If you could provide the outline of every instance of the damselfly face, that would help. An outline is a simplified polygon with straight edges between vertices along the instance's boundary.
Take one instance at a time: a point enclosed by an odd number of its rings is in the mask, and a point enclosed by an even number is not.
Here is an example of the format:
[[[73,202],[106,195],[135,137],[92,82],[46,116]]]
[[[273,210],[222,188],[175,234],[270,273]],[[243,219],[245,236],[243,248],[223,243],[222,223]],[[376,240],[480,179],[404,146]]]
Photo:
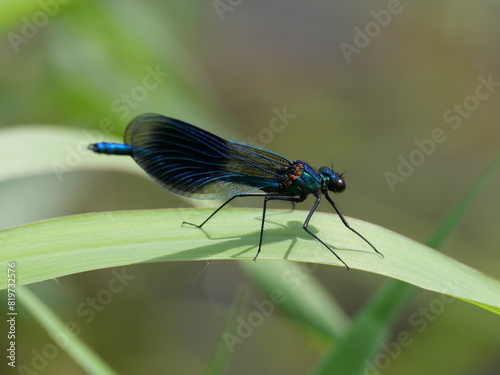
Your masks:
[[[342,173],[341,175],[327,167],[321,167],[318,171],[322,179],[324,184],[323,189],[327,189],[335,193],[339,193],[343,192],[346,188],[346,183],[342,177]]]

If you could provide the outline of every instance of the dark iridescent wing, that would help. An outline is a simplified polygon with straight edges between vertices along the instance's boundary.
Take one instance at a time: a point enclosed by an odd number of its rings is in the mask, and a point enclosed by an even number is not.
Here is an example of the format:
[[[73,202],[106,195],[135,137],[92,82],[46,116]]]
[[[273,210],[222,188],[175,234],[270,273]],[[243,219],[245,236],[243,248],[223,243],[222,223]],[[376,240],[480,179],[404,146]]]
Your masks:
[[[223,198],[257,190],[272,192],[279,192],[282,188],[282,182],[288,167],[292,164],[289,160],[273,152],[256,147],[226,140],[182,121],[155,114],[144,114],[134,119],[128,126],[125,136],[125,143],[133,147],[132,157],[156,182],[169,191],[192,198],[207,199]]]

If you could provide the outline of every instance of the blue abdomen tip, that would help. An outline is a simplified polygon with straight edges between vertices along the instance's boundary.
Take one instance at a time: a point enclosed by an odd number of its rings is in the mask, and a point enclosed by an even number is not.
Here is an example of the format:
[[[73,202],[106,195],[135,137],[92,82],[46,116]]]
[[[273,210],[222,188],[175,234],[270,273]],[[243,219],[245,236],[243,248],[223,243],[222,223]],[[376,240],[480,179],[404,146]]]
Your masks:
[[[99,142],[94,144],[89,145],[88,148],[93,151],[100,154],[121,155],[127,155],[132,156],[132,146],[118,143]]]

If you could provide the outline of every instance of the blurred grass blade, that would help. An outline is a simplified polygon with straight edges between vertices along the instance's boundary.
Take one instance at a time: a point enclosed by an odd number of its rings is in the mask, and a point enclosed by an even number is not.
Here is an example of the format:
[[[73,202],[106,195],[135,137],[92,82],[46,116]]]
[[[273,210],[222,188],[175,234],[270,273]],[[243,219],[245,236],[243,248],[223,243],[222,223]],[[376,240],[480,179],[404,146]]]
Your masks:
[[[24,16],[33,14],[40,10],[39,3],[31,0],[3,0],[2,3],[0,15],[0,30],[3,35],[7,30],[12,33],[19,33],[19,30],[11,30],[15,24],[17,29],[21,29],[22,24]],[[8,32],[6,37],[10,37]]]
[[[250,292],[243,287],[239,287],[235,293],[235,298],[228,315],[225,326],[207,369],[206,375],[220,375],[226,373],[229,362],[235,349],[235,345],[241,343],[236,339],[243,340],[235,335],[239,323],[237,318],[243,315],[250,299]]]
[[[252,262],[241,262],[240,265],[253,277],[268,296],[279,293],[283,302],[278,305],[297,321],[301,322],[309,328],[331,339],[340,337],[351,322],[341,306],[337,304],[330,294],[316,279],[313,274],[317,267],[317,264],[297,264],[289,262],[267,262],[259,261],[257,265]]]
[[[127,211],[78,215],[52,219],[1,231],[0,238],[1,245],[0,262],[16,260],[23,271],[19,276],[19,285],[40,281],[85,271],[143,262],[229,259],[251,259],[255,255],[262,213],[261,209],[228,209],[203,230],[181,226],[182,221],[201,222],[214,210],[210,209],[176,209],[171,210]],[[375,225],[349,218],[352,225],[384,251],[385,259],[378,256],[354,235],[346,235],[346,228],[332,214],[316,213],[312,229],[319,233],[323,240],[337,246],[337,253],[353,268],[389,276],[433,291],[492,306],[493,310],[500,312],[500,282],[410,239]],[[258,259],[283,259],[295,261],[339,265],[336,258],[310,238],[302,229],[302,223],[307,213],[302,211],[289,212],[281,211],[273,216],[273,222],[268,223],[264,248]],[[6,280],[0,281],[0,289],[5,288]],[[255,223],[255,231],[249,232],[251,225]]]
[[[380,348],[380,344],[386,342],[396,321],[416,290],[413,286],[393,279],[383,285],[356,317],[347,335],[337,342],[330,352],[324,358],[312,373],[316,375],[324,375],[333,373],[346,374],[363,374]],[[457,227],[459,223],[481,191],[500,168],[500,153],[498,153],[475,183],[459,202],[457,202],[441,222],[435,231],[430,237],[426,244],[437,249],[441,248]],[[500,315],[499,306],[493,307],[482,304],[477,305]],[[458,277],[454,280],[458,282]]]
[[[316,264],[265,261],[259,260],[258,265],[254,262],[239,262],[240,266],[244,269],[263,290],[272,304],[274,309],[278,307],[284,310],[298,322],[302,322],[309,332],[315,331],[316,335],[324,336],[329,340],[339,337],[349,325],[349,318],[328,292],[316,279],[313,273],[317,268]],[[208,374],[222,374],[230,359],[232,353],[227,343],[229,332],[236,332],[236,320],[242,310],[241,296],[238,302],[238,308],[233,307],[228,318],[228,322],[210,365]]]
[[[86,373],[98,375],[118,374],[95,353],[88,348],[75,334],[68,334],[68,330],[64,323],[36,296],[26,287],[21,287],[17,289],[19,302],[24,305],[46,330],[49,334],[51,338],[75,360]]]
[[[392,326],[414,293],[414,287],[398,280],[390,280],[385,283],[376,294],[369,301],[366,306],[356,317],[345,336],[335,342],[334,346],[311,374],[320,375],[336,373],[341,374],[362,374],[367,366],[367,362],[376,355],[380,347],[380,343],[385,342]]]
[[[493,158],[471,188],[466,193],[449,211],[441,221],[437,228],[426,242],[427,245],[436,249],[440,249],[456,228],[461,220],[487,184],[500,169],[500,151]]]
[[[52,125],[19,125],[0,129],[0,182],[19,178],[28,177],[44,173],[53,174],[55,181],[60,180],[67,174],[76,169],[81,170],[85,169],[92,170],[119,170],[137,174],[142,173],[131,160],[117,158],[113,160],[109,158],[95,158],[93,154],[87,147],[90,142],[87,133],[83,130],[74,130]],[[110,141],[121,141],[107,134],[106,139]],[[19,147],[20,143],[24,147]]]

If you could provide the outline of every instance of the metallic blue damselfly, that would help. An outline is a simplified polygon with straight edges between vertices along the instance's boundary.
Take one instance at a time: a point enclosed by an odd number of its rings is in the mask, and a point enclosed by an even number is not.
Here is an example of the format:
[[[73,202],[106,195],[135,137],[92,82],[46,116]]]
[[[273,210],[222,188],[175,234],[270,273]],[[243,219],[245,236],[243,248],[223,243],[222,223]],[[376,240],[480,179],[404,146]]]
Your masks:
[[[259,244],[255,260],[261,251],[267,203],[273,200],[287,201],[294,203],[303,202],[311,193],[316,199],[303,224],[303,229],[328,249],[348,269],[348,265],[322,240],[309,229],[309,223],[320,202],[323,195],[338,214],[344,225],[367,243],[377,254],[382,255],[366,238],[350,226],[328,193],[342,193],[347,186],[342,175],[327,167],[321,167],[317,171],[301,160],[291,161],[276,153],[265,149],[241,143],[228,141],[206,131],[182,121],[156,114],[143,114],[131,121],[126,130],[124,144],[102,142],[89,145],[89,149],[99,154],[130,155],[151,178],[164,188],[182,196],[199,199],[229,199],[216,210],[201,225],[183,222],[200,228],[220,210],[235,198],[255,196],[264,198]]]

